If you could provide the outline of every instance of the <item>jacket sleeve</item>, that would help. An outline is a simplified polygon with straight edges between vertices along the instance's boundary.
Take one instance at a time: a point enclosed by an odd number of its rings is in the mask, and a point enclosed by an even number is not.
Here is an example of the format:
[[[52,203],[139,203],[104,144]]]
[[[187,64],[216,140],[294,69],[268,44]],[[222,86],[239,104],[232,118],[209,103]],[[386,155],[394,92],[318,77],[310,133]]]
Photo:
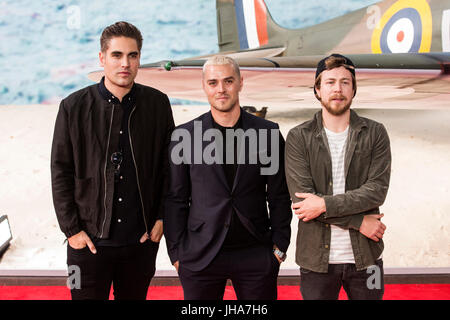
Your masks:
[[[296,197],[294,193],[310,193],[321,197],[325,197],[314,189],[314,182],[311,173],[305,142],[301,134],[298,134],[294,128],[288,134],[286,142],[285,155],[285,159],[286,179],[292,201],[295,203],[303,200]],[[347,229],[352,228],[358,230],[362,222],[364,215],[362,214],[355,215],[330,219],[326,219],[323,214],[318,217],[314,220],[324,223],[331,224]]]
[[[55,210],[60,228],[67,238],[68,238],[78,233],[82,230],[79,223],[79,219],[78,210],[74,200],[74,171],[74,161],[68,123],[68,114],[63,100],[60,105],[55,124],[51,154],[51,177],[53,201]]]
[[[383,125],[379,124],[376,130],[376,140],[372,151],[372,155],[367,180],[362,186],[356,189],[347,191],[345,193],[333,196],[324,196],[326,207],[326,211],[323,218],[334,218],[353,215],[379,207],[383,204],[387,194],[390,178],[391,160],[390,141],[386,130]]]
[[[272,234],[272,241],[281,251],[286,252],[290,243],[291,230],[290,225],[292,218],[291,203],[285,177],[284,158],[285,141],[277,125],[278,148],[271,147],[272,150],[278,152],[278,165],[279,167],[275,174],[269,174],[267,177],[267,199],[270,217],[270,221]],[[271,138],[272,144],[277,141]],[[273,129],[271,134],[274,134]]]
[[[172,264],[179,260],[178,253],[178,248],[183,235],[187,228],[187,222],[189,213],[191,192],[190,183],[189,165],[184,163],[175,163],[171,154],[174,148],[179,142],[173,140],[170,144],[168,154],[169,159],[168,194],[165,203],[164,226],[164,233],[169,257],[172,263]],[[177,130],[175,128],[174,134]]]
[[[167,111],[167,121],[166,130],[163,136],[164,144],[161,155],[162,157],[162,182],[162,196],[157,213],[157,220],[164,218],[165,208],[165,198],[167,197],[169,185],[169,154],[168,150],[170,145],[171,135],[174,129],[174,121],[171,106],[168,97],[164,94],[164,104]]]

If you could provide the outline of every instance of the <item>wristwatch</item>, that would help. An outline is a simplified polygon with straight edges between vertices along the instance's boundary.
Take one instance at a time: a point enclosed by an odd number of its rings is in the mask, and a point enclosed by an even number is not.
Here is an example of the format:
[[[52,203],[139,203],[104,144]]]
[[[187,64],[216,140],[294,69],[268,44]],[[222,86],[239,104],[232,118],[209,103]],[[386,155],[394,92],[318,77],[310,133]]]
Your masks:
[[[279,248],[274,248],[273,251],[274,254],[278,256],[278,257],[281,261],[285,261],[286,257],[286,254],[278,249]]]

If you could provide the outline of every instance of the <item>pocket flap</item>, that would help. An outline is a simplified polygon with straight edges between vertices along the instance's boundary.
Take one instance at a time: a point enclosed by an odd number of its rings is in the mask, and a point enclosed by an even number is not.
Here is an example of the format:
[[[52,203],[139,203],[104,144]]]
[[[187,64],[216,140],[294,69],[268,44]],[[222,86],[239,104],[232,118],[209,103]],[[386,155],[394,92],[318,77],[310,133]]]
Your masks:
[[[192,231],[197,231],[205,222],[201,220],[194,218],[189,218],[188,223],[188,229]]]

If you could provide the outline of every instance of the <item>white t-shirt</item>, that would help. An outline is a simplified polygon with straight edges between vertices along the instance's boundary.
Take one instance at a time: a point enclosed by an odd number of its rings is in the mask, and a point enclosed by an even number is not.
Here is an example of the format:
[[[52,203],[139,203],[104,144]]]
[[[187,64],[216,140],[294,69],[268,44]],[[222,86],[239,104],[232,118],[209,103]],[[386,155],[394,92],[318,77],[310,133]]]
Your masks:
[[[332,164],[333,195],[345,193],[345,174],[344,163],[348,134],[348,126],[344,132],[338,133],[333,132],[325,128],[326,133],[331,156]],[[349,230],[344,229],[330,224],[331,232],[331,238],[329,264],[355,263],[351,242]]]

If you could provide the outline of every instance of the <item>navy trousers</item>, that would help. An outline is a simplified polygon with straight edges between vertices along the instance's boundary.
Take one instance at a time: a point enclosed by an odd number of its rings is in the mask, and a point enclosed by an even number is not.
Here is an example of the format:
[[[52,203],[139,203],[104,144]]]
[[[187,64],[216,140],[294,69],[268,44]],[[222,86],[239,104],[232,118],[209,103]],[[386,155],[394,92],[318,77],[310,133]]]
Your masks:
[[[271,247],[261,245],[246,248],[231,250],[222,250],[208,266],[204,270],[198,271],[192,271],[184,267],[181,261],[179,267],[179,277],[183,288],[185,300],[223,300],[227,279],[230,279],[235,290],[236,294],[238,300],[277,300],[277,280],[280,264],[274,255]]]

